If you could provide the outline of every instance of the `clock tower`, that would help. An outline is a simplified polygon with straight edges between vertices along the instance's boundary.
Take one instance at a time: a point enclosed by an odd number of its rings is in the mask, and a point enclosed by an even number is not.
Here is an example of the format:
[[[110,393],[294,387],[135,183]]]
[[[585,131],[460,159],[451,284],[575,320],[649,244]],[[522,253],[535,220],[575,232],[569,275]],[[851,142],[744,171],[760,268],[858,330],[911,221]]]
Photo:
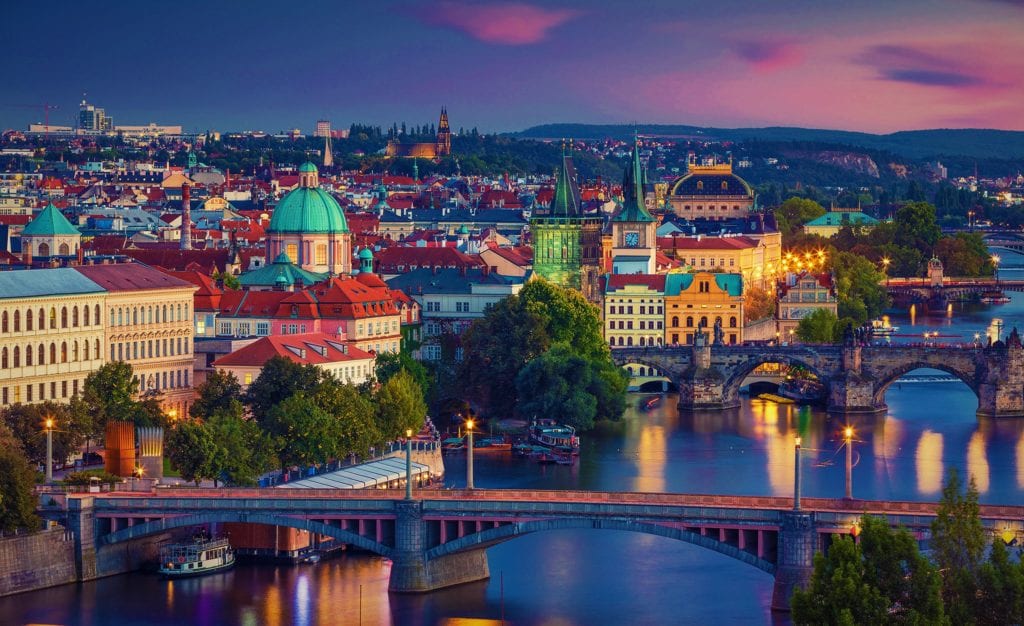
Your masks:
[[[656,234],[657,222],[647,210],[644,197],[643,175],[640,163],[638,138],[634,137],[634,146],[632,160],[626,170],[623,185],[624,200],[622,209],[612,220],[612,274],[656,274]]]

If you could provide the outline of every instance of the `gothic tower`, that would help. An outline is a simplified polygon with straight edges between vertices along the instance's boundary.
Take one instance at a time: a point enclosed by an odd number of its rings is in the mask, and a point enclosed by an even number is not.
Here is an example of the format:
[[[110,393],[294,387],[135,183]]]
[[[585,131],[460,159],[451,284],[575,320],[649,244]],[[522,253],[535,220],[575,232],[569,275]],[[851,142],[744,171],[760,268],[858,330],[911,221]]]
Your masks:
[[[644,174],[640,163],[638,138],[634,137],[634,145],[632,162],[626,169],[623,185],[623,208],[612,220],[612,242],[613,274],[654,274],[656,270],[656,221],[646,208],[644,188]]]
[[[451,155],[451,133],[446,108],[442,108],[437,132],[436,147],[436,156],[439,157]]]

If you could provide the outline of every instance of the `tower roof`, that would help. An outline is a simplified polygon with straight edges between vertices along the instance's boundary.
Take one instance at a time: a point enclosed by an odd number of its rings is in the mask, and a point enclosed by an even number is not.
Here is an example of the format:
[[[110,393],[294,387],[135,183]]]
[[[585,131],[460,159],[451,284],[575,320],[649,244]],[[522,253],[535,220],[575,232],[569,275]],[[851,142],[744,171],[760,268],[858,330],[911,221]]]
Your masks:
[[[80,231],[72,225],[56,207],[50,202],[45,208],[26,225],[22,232],[22,236],[44,236],[67,235],[81,235]]]
[[[317,167],[311,162],[308,161],[304,163],[299,167],[299,173],[314,173],[318,171]]]
[[[319,188],[311,187],[299,187],[286,194],[273,211],[271,222],[266,232],[271,233],[338,234],[349,232],[345,216],[337,200],[327,192]],[[310,165],[316,171],[315,166]]]
[[[647,209],[644,197],[644,188],[643,184],[644,176],[640,161],[638,140],[635,134],[632,162],[626,169],[623,185],[624,204],[622,210],[612,220],[618,222],[625,222],[646,223],[655,221]]]
[[[576,173],[572,157],[562,153],[560,169],[556,176],[556,185],[550,211],[551,217],[573,217],[581,215],[581,198],[576,182]]]

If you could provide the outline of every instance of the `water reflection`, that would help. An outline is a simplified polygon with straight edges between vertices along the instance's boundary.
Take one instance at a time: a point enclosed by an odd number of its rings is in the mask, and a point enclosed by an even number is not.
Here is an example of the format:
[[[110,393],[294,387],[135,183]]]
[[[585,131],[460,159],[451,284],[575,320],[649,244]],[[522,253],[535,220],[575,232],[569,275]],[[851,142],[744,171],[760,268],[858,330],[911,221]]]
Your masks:
[[[974,479],[980,495],[988,492],[990,487],[989,464],[986,455],[986,437],[984,433],[984,426],[982,423],[979,428],[972,436],[967,448],[967,458],[968,476]]]
[[[917,478],[917,488],[919,494],[926,495],[937,494],[941,489],[943,474],[942,454],[943,450],[943,435],[926,429],[920,436],[915,457],[915,463]]]

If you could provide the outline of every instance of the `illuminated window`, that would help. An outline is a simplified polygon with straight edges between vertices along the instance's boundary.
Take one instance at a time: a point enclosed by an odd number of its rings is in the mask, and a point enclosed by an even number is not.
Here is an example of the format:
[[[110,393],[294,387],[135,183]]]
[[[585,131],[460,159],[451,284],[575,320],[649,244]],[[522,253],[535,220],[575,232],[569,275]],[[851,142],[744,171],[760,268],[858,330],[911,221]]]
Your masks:
[[[251,385],[253,380],[252,373],[245,373],[244,378],[244,384],[247,385]]]
[[[315,263],[318,265],[327,265],[327,248],[326,244],[317,244],[315,251]]]
[[[298,248],[297,244],[288,244],[286,247],[286,253],[291,263],[297,263],[298,259]]]

